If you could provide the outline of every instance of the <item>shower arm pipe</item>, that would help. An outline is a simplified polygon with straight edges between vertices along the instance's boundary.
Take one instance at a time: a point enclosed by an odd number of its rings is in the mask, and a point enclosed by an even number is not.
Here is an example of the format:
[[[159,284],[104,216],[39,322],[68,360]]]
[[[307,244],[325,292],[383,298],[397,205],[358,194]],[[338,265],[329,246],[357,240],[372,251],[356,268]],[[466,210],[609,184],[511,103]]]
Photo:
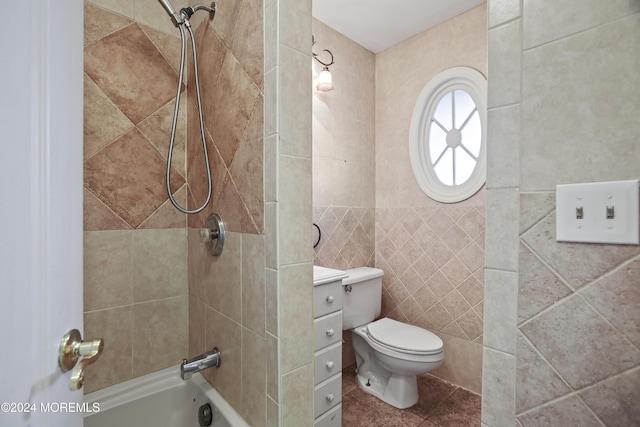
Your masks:
[[[206,10],[210,15],[210,19],[214,18],[216,10],[216,3],[214,2],[209,6],[202,4],[198,4],[191,6],[183,8],[178,12],[175,11],[169,0],[158,0],[166,11],[170,16],[176,27],[184,24],[188,25],[189,21],[188,21],[194,13],[200,10]]]
[[[195,43],[195,39],[188,20],[189,19],[185,19],[185,23],[190,36],[193,50],[194,67],[195,71],[194,73],[197,99],[200,130],[207,176],[208,188],[208,192],[206,200],[200,207],[193,210],[189,210],[181,207],[173,197],[170,184],[170,176],[177,121],[179,113],[179,107],[181,95],[181,84],[183,80],[186,44],[184,29],[182,25],[178,25],[181,35],[181,55],[178,84],[170,140],[167,162],[166,175],[166,185],[169,198],[174,207],[184,214],[196,214],[202,211],[208,204],[211,198],[212,188],[212,180],[204,130],[198,72],[197,57]]]

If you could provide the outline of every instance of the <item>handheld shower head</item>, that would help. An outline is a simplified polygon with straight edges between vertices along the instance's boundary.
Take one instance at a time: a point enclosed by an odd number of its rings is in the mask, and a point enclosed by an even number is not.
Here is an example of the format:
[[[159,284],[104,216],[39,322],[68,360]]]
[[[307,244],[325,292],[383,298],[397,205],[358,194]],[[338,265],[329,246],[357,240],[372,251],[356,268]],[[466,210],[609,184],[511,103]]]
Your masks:
[[[170,16],[176,26],[180,25],[183,21],[183,17],[178,13],[175,10],[171,4],[169,0],[158,0],[160,3]]]

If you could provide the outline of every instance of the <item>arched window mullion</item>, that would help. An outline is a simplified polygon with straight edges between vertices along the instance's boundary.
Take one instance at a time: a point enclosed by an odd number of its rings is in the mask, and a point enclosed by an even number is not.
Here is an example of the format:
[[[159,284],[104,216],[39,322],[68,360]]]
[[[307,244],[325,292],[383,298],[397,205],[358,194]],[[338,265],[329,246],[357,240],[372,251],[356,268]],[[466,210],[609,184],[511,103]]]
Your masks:
[[[455,67],[439,74],[425,85],[416,103],[411,121],[410,134],[410,158],[415,177],[422,191],[432,199],[445,203],[455,203],[470,197],[484,185],[486,176],[486,79],[477,71],[467,67]]]

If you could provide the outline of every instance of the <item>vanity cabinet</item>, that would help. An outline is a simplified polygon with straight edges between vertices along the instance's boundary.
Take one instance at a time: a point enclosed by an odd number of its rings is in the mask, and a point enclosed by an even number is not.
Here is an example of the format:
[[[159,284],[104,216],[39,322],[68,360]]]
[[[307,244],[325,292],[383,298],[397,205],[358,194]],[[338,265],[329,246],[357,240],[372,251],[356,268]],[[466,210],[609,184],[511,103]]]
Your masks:
[[[341,427],[342,376],[341,372],[342,362],[342,298],[343,292],[342,279],[348,276],[343,271],[314,266],[314,290],[313,294],[314,326],[314,407],[315,427]]]

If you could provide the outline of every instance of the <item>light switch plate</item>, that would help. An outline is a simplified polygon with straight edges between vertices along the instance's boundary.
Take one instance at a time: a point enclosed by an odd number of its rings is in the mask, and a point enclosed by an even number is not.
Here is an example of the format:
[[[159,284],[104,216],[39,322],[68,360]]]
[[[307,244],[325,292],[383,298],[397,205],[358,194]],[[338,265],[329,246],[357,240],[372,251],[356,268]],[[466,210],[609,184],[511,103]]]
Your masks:
[[[635,180],[605,182],[556,185],[556,241],[595,243],[628,244],[640,244],[639,221],[639,181]]]

